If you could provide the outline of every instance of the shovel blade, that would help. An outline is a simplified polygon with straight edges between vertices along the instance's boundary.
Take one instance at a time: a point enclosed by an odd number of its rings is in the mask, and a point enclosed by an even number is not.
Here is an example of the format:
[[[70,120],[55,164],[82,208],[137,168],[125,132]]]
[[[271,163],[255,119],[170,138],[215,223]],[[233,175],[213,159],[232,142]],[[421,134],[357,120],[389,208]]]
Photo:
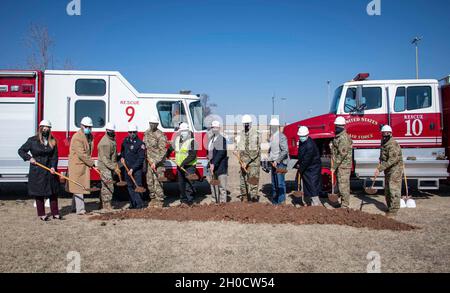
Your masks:
[[[337,194],[329,194],[328,197],[329,201],[335,203],[337,203],[339,200],[339,198]]]
[[[300,198],[304,196],[304,192],[298,191],[294,191],[293,194],[294,197]]]
[[[116,185],[119,187],[123,187],[127,186],[127,183],[124,181],[119,181]]]
[[[369,195],[375,195],[378,191],[376,189],[372,188],[365,188],[365,192]]]
[[[146,189],[142,187],[139,187],[139,186],[135,188],[135,192],[140,193],[145,193],[146,191]]]

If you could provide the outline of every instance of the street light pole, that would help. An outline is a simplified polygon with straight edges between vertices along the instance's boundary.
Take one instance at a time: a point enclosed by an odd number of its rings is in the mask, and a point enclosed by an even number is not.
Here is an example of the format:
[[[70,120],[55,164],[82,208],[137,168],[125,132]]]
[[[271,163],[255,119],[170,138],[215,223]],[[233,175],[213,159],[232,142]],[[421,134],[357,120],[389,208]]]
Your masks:
[[[276,115],[275,114],[275,92],[274,95],[272,97],[272,116]]]
[[[327,93],[328,105],[329,109],[331,107],[330,94],[330,86],[331,82],[329,79],[327,82]]]
[[[414,45],[415,45],[416,51],[416,79],[419,79],[419,46],[418,48],[419,42],[424,38],[420,37],[415,37],[412,41],[411,43]]]
[[[285,101],[288,99],[286,98],[281,98],[282,102],[282,117],[281,117],[283,122],[282,125],[285,125],[286,123],[286,116],[285,112],[286,108],[285,107]]]

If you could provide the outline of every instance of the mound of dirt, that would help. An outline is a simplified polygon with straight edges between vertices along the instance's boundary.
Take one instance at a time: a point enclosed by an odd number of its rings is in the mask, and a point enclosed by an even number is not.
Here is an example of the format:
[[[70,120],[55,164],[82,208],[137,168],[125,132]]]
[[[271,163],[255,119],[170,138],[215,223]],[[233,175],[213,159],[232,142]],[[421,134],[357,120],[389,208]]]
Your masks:
[[[148,219],[182,221],[231,221],[249,224],[263,223],[268,224],[292,224],[296,225],[325,224],[345,225],[360,228],[367,228],[377,230],[410,231],[417,228],[411,225],[399,222],[381,215],[371,214],[355,210],[345,209],[329,209],[322,207],[306,207],[298,208],[291,206],[275,206],[270,204],[252,203],[237,203],[200,205],[191,206],[183,205],[167,208],[155,208],[153,207],[141,210],[130,210],[108,213],[91,217],[90,220],[104,220]]]

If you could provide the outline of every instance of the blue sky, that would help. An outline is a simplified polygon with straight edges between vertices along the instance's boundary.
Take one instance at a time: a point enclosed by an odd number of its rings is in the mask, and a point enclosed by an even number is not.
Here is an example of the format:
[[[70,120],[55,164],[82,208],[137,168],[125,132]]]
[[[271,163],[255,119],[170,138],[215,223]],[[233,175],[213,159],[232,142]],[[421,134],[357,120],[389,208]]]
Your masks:
[[[0,69],[25,67],[28,51],[22,41],[31,22],[47,25],[55,41],[55,67],[61,67],[67,57],[71,60],[76,69],[91,70],[118,70],[141,92],[175,93],[182,89],[189,89],[196,93],[208,93],[213,101],[219,105],[216,112],[220,114],[270,114],[272,93],[277,95],[276,112],[289,122],[328,111],[326,80],[331,80],[333,89],[343,82],[352,78],[359,72],[370,72],[373,79],[415,78],[415,51],[410,42],[415,35],[424,36],[421,46],[421,78],[441,78],[450,73],[450,16],[450,0],[382,0],[381,16],[367,16],[366,7],[370,0],[287,1],[237,0],[127,0],[82,0],[82,15],[69,17],[66,13],[67,0],[2,0],[0,6],[2,13],[0,20]],[[284,105],[280,98],[286,98]]]

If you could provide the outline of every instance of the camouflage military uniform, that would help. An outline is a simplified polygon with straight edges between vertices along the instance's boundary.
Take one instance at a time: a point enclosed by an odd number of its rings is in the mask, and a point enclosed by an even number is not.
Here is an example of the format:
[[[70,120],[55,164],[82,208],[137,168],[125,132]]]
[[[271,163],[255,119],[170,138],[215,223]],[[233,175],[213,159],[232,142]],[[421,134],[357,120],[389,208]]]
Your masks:
[[[111,208],[111,202],[113,194],[114,189],[113,180],[113,176],[114,172],[117,168],[117,152],[116,141],[112,138],[105,134],[101,140],[98,145],[98,168],[103,176],[102,180],[101,199],[101,203],[103,208]]]
[[[261,152],[260,145],[260,139],[256,128],[251,128],[247,134],[243,131],[241,132],[237,146],[238,155],[247,167],[248,173],[244,172],[241,168],[240,173],[240,190],[242,198],[247,200],[258,201],[258,185],[251,185],[247,183],[248,179],[254,177],[259,178],[260,174],[260,156]]]
[[[343,131],[332,141],[331,148],[332,159],[334,164],[333,168],[337,177],[339,192],[342,198],[342,207],[349,207],[350,203],[350,179],[352,164],[352,145],[353,143],[346,131]]]
[[[147,176],[146,175],[148,188],[150,194],[150,198],[163,202],[165,197],[163,192],[162,183],[158,181],[158,177],[163,175],[165,170],[164,166],[165,160],[167,141],[165,134],[158,129],[154,131],[148,129],[144,135],[144,142],[147,148],[147,157],[148,161]],[[155,163],[157,168],[156,174],[151,168],[151,163]]]
[[[381,147],[380,156],[380,165],[378,168],[379,171],[385,173],[385,193],[386,201],[389,212],[397,212],[400,207],[401,190],[402,186],[403,166],[403,162],[402,151],[400,146],[397,141],[391,138]]]

